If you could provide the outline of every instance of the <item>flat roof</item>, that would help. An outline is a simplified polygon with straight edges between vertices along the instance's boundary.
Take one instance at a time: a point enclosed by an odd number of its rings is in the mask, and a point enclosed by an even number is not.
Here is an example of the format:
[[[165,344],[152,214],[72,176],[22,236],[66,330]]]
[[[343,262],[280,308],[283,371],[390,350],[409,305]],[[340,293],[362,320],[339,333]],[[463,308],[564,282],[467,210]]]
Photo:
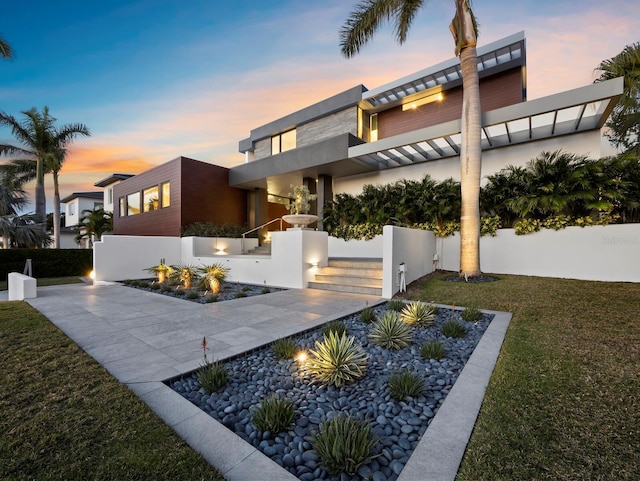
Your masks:
[[[101,187],[105,187],[118,181],[125,180],[129,178],[134,176],[134,174],[127,174],[115,173],[95,183],[94,186]]]
[[[65,203],[70,201],[76,198],[103,199],[104,197],[103,192],[75,192],[60,200],[61,203]]]

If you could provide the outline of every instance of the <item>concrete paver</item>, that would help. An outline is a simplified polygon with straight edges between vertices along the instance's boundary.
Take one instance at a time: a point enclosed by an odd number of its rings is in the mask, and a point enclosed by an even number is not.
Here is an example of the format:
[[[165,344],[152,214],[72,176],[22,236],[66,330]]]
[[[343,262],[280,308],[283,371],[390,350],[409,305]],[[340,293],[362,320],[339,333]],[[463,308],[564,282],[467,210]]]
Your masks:
[[[382,301],[375,296],[305,289],[285,291],[205,305],[117,285],[96,286],[73,284],[38,288],[38,297],[27,301],[143,400],[194,449],[220,470],[228,481],[243,481],[247,479],[292,480],[296,478],[161,382],[194,369],[202,363],[201,339],[205,336],[216,359],[223,359],[269,343],[276,339],[315,327],[333,319],[345,316]],[[496,313],[496,317],[445,401],[398,480],[405,481],[454,479],[471,432],[511,316],[507,313]],[[6,300],[6,293],[0,292],[0,301]]]

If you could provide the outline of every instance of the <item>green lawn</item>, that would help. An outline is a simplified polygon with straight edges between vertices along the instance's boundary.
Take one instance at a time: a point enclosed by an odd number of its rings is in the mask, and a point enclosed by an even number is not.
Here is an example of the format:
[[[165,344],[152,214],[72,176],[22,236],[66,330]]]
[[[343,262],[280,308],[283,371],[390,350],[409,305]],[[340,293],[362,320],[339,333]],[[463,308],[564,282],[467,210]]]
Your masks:
[[[441,273],[411,285],[406,297],[462,306],[472,306],[514,312],[513,317],[477,423],[458,475],[458,480],[640,480],[640,284],[595,282],[502,275],[497,283],[469,284],[445,282]]]
[[[222,476],[184,442],[127,388],[119,383],[103,368],[86,354],[43,316],[24,302],[1,302],[0,311],[0,480],[223,480]]]

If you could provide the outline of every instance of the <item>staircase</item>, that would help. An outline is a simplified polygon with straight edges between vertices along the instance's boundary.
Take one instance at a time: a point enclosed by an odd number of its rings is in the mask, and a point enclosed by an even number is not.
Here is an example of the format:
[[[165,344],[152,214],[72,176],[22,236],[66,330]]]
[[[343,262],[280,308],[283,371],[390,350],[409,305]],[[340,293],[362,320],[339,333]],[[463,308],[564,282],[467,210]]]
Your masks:
[[[257,255],[270,256],[271,254],[271,243],[266,243],[261,245],[246,252],[246,255]]]
[[[382,296],[382,284],[383,268],[381,259],[341,259],[335,258],[329,260],[327,267],[322,267],[319,272],[315,275],[315,281],[309,283],[309,288],[343,292],[347,292]]]

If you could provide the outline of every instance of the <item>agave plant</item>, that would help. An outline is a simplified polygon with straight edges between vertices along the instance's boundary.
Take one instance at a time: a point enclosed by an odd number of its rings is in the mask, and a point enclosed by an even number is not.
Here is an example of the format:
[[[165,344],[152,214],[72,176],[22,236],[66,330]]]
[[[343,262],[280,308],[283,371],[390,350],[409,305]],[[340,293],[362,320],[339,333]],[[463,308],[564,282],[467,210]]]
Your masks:
[[[397,313],[393,311],[386,311],[374,325],[369,335],[369,339],[375,344],[390,349],[400,349],[410,344],[413,339],[413,334],[411,328],[406,324],[401,321]]]
[[[389,379],[389,386],[392,396],[396,399],[403,400],[409,397],[417,397],[421,395],[424,390],[424,381],[420,376],[406,369],[403,369],[392,374]]]
[[[166,264],[164,258],[160,258],[160,264],[144,269],[145,271],[153,273],[157,275],[157,279],[159,284],[161,284],[165,282],[167,278],[171,274],[173,270],[172,266]]]
[[[295,414],[293,402],[291,400],[280,398],[274,394],[263,400],[253,413],[253,423],[261,432],[269,431],[275,434],[283,431],[290,426],[293,421]]]
[[[188,264],[181,264],[179,265],[171,266],[172,271],[169,277],[182,283],[184,289],[190,289],[193,281],[198,277],[198,268],[192,265]]]
[[[355,338],[344,333],[340,336],[331,330],[325,336],[323,341],[316,341],[315,348],[309,350],[310,355],[306,370],[321,383],[338,387],[345,383],[351,382],[365,374],[369,357],[355,342]]]
[[[437,308],[436,306],[430,305],[420,302],[412,302],[404,307],[400,313],[400,317],[402,321],[409,325],[416,326],[427,327],[433,324]]]
[[[209,288],[213,294],[218,294],[220,291],[222,283],[226,280],[230,269],[227,267],[219,263],[215,263],[210,265],[200,267],[197,271],[203,275],[203,280],[207,283]]]

